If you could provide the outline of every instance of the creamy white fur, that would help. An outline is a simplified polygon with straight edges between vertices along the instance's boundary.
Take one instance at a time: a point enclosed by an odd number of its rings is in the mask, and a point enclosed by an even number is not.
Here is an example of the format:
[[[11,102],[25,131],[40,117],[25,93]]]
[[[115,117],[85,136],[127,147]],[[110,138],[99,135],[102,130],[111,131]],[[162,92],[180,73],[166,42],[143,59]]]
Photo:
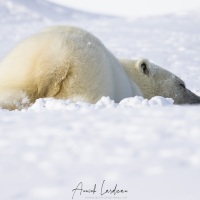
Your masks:
[[[32,36],[23,41],[11,51],[5,59],[0,63],[0,96],[4,96],[5,92],[11,94],[4,97],[8,97],[21,100],[20,93],[26,94],[32,104],[37,98],[49,97],[62,98],[66,99],[69,98],[75,101],[78,100],[94,103],[99,100],[102,96],[108,96],[117,102],[126,97],[128,97],[142,94],[136,84],[128,78],[122,66],[116,57],[109,51],[105,47],[95,36],[79,28],[63,26],[56,26],[48,29],[42,32]],[[0,103],[3,108],[12,109],[19,108],[9,100],[5,99],[3,105]]]

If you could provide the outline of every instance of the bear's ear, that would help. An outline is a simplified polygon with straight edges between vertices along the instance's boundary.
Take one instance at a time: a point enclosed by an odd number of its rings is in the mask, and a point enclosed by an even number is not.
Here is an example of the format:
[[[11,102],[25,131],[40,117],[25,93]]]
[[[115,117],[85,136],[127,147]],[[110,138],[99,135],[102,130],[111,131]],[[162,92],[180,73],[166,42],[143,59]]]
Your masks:
[[[149,65],[149,61],[146,59],[142,59],[138,60],[137,64],[140,71],[144,74],[148,76],[150,73]]]
[[[146,75],[149,75],[149,69],[146,64],[147,63],[143,63],[141,64],[141,68],[142,72]]]

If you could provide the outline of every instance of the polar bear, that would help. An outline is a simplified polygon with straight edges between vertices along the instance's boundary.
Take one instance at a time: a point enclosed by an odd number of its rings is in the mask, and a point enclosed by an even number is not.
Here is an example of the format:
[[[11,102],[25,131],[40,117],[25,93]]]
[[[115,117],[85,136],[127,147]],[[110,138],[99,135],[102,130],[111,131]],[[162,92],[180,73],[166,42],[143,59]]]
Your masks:
[[[19,43],[0,63],[0,107],[11,110],[16,109],[20,109],[30,106],[37,98],[53,97],[59,99],[70,99],[74,101],[83,101],[91,103],[95,103],[103,96],[108,96],[117,102],[121,101],[123,98],[135,96],[142,96],[146,98],[150,98],[158,95],[173,98],[176,104],[189,103],[200,103],[200,98],[185,88],[184,82],[171,73],[151,63],[146,59],[131,60],[121,59],[117,59],[101,42],[98,38],[81,28],[69,26],[54,26],[32,36]]]

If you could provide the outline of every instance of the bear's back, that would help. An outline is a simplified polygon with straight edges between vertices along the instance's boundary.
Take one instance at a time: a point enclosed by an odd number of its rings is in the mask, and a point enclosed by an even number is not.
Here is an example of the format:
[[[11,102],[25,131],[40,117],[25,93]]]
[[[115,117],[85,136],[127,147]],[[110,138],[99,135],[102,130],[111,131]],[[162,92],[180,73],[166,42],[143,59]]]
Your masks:
[[[92,54],[95,54],[103,48],[105,48],[101,42],[95,37],[89,33],[79,28],[74,27],[62,26],[58,26],[49,28],[22,41],[4,58],[0,64],[0,83],[5,82],[6,79],[11,80],[16,84],[17,80],[22,81],[26,77],[31,78],[27,75],[34,74],[38,70],[37,65],[41,71],[41,66],[45,66],[44,62],[49,63],[48,67],[50,71],[55,69],[55,67],[60,65],[67,60],[67,61],[80,62],[86,60],[91,60]],[[4,76],[4,74],[9,74],[9,76]]]
[[[0,64],[0,95],[6,91],[10,91],[19,90],[25,92],[33,103],[35,99],[44,97],[69,98],[77,100],[84,100],[93,103],[97,101],[103,96],[109,96],[114,100],[118,102],[123,98],[133,96],[138,94],[138,89],[136,92],[136,86],[129,80],[117,58],[102,44],[100,40],[88,32],[79,28],[67,26],[55,26],[47,29],[26,39],[17,45],[5,58]]]

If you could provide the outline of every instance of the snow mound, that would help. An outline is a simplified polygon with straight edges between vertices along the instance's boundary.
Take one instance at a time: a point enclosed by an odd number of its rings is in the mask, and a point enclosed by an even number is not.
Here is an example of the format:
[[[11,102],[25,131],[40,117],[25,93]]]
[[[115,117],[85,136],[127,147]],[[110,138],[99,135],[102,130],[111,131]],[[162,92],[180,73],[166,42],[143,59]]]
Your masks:
[[[145,99],[144,98],[139,96],[135,96],[135,97],[126,98],[122,100],[119,104],[115,102],[108,97],[102,97],[96,104],[92,104],[84,102],[78,101],[79,102],[74,102],[70,100],[60,100],[52,98],[43,98],[36,100],[36,101],[30,108],[22,110],[25,111],[27,110],[39,112],[41,111],[48,110],[72,111],[92,109],[96,109],[117,108],[125,108],[146,107],[160,107],[169,106],[173,105],[173,99],[167,98],[166,98],[159,96],[154,97],[149,100]]]
[[[140,97],[136,96],[136,97],[123,99],[119,104],[121,106],[125,107],[130,106],[128,107],[143,106],[153,107],[156,106],[168,106],[173,105],[174,101],[173,99],[169,98],[165,98],[161,96],[156,96],[154,97],[149,100],[147,99],[142,98],[144,97]]]

